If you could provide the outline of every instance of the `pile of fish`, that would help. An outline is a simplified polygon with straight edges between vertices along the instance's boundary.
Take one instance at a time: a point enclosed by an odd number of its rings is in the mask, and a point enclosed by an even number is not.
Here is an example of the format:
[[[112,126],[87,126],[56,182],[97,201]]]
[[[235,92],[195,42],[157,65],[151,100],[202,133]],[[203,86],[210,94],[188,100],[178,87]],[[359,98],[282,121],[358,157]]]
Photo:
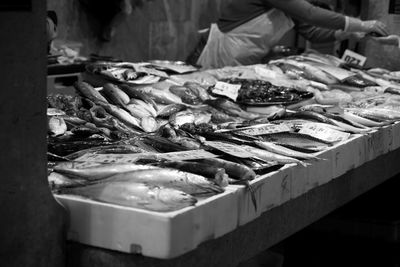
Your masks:
[[[199,199],[222,193],[228,184],[244,184],[252,193],[251,181],[258,176],[277,170],[286,164],[307,166],[318,160],[324,160],[316,154],[350,138],[354,134],[366,134],[380,127],[400,120],[400,73],[379,69],[362,70],[349,68],[338,58],[313,52],[275,60],[266,65],[232,67],[204,72],[206,83],[200,83],[202,72],[196,73],[197,81],[193,80],[194,75],[171,78],[160,74],[158,83],[139,86],[110,79],[96,87],[89,82],[79,82],[74,85],[77,94],[73,96],[59,94],[48,96],[48,140],[49,182],[54,193],[73,195],[96,201],[160,212],[168,212],[195,205]],[[212,93],[213,86],[208,83],[212,75],[217,80],[241,85],[238,101]],[[131,65],[125,63],[118,66],[96,66],[95,72],[126,68],[122,75],[129,76],[132,70],[153,73],[137,64]],[[271,102],[286,102],[292,105],[273,105],[263,108],[262,113],[252,112],[242,101],[250,103]]]

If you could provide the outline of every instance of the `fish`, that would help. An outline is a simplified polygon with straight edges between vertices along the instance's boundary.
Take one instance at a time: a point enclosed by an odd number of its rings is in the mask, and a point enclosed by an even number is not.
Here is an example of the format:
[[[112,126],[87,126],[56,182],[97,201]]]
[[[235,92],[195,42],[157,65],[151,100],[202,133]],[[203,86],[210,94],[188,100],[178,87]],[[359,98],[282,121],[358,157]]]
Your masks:
[[[263,137],[264,140],[299,151],[308,153],[312,152],[316,152],[324,150],[330,147],[331,145],[330,143],[307,135],[291,132],[285,132],[283,133],[277,133],[265,135]]]
[[[61,188],[70,187],[75,187],[84,185],[88,182],[87,181],[83,179],[72,179],[66,176],[56,172],[51,172],[48,176],[48,182],[51,189],[52,190],[57,190]]]
[[[358,108],[346,108],[346,111],[348,111],[359,116],[372,120],[380,122],[385,121],[392,121],[398,119],[400,119],[400,112],[395,112],[394,110],[382,108],[370,108],[366,109]]]
[[[357,74],[352,76],[351,76],[341,81],[342,84],[351,86],[364,88],[365,87],[371,86],[375,86],[379,85],[377,83],[370,80],[364,78],[362,75]]]
[[[352,120],[367,127],[378,127],[386,125],[388,123],[382,122],[378,122],[362,117],[352,113],[353,112],[345,111],[344,110],[344,115],[343,113],[344,118]]]
[[[66,114],[63,110],[56,108],[49,108],[48,106],[47,111],[47,116],[53,116],[66,115]]]
[[[109,102],[95,89],[89,83],[85,82],[75,82],[73,86],[80,94],[87,98],[96,103],[98,102],[102,102],[107,103]]]
[[[143,117],[141,120],[141,127],[144,131],[148,133],[157,131],[159,127],[159,126],[155,118],[150,116],[146,116],[148,117]]]
[[[168,91],[164,90],[157,89],[148,86],[148,87],[137,88],[137,90],[138,90],[144,94],[146,94],[152,98],[155,102],[163,104],[183,104],[182,99],[178,96]]]
[[[177,210],[194,205],[198,201],[194,197],[179,190],[162,186],[152,184],[132,182],[112,182],[108,183],[99,183],[82,187],[64,189],[59,192],[61,194],[77,195],[97,201],[123,206],[136,208],[160,212],[168,212]]]
[[[286,120],[281,120],[273,121],[272,123],[282,124],[286,124],[289,127],[294,131],[297,131],[301,129],[303,125],[312,123],[313,124],[317,125],[315,126],[327,127],[331,129],[339,131],[343,131],[343,129],[337,126],[331,124],[319,122],[312,122],[308,120],[300,119],[284,119]]]
[[[128,104],[126,107],[126,108],[132,116],[139,120],[145,117],[150,117],[152,116],[150,112],[146,109],[143,107],[139,105],[133,104]]]
[[[50,135],[55,137],[58,136],[65,134],[67,130],[67,126],[63,118],[60,118],[56,116],[53,116],[48,119],[48,132]]]
[[[109,83],[107,83],[103,85],[102,91],[110,101],[112,103],[119,106],[124,107],[129,103],[130,99],[130,97],[116,85]]]
[[[326,84],[334,84],[338,82],[336,78],[320,69],[306,62],[297,61],[292,59],[280,59],[274,62],[283,62],[300,68],[307,72],[308,77],[310,77],[309,79]]]
[[[194,93],[197,96],[202,100],[200,101],[205,101],[211,98],[207,91],[208,90],[198,83],[190,81],[186,81],[188,82],[185,82],[183,86],[184,86]]]
[[[153,184],[181,190],[186,193],[195,196],[209,196],[224,192],[224,189],[220,186],[209,180],[203,176],[170,168],[152,168],[154,169],[140,170],[116,174],[108,178],[103,182],[135,182]]]
[[[281,155],[279,154],[273,153],[269,151],[246,145],[241,145],[240,147],[254,155],[255,157],[259,158],[268,162],[276,162],[281,164],[285,164],[294,163],[299,164],[305,166],[309,165],[309,164],[295,158],[290,157]]]
[[[205,103],[217,109],[219,109],[226,113],[230,115],[236,116],[249,120],[253,120],[263,116],[260,114],[245,111],[239,106],[235,103],[226,99],[220,98],[218,98],[214,100],[207,100]]]
[[[69,177],[84,179],[91,181],[104,179],[113,175],[120,173],[128,172],[136,170],[149,169],[160,169],[153,166],[143,165],[128,163],[117,163],[105,164],[93,162],[88,162],[85,164],[78,162],[70,161],[72,162],[61,162],[54,166],[54,171],[68,176]]]
[[[226,173],[224,168],[221,168],[202,163],[185,161],[164,161],[157,165],[159,166],[177,169],[183,171],[201,175],[210,179],[214,180],[216,184],[220,185],[222,187],[226,187],[228,184],[229,177]]]
[[[203,109],[207,112],[211,114],[211,121],[215,123],[236,122],[242,120],[238,117],[234,117],[227,114],[211,106],[208,105]]]
[[[139,140],[141,141],[145,144],[150,146],[156,149],[157,151],[165,153],[165,152],[184,151],[188,150],[187,148],[179,144],[177,144],[166,138],[160,137],[161,136],[150,135],[146,135],[148,136],[144,136]]]
[[[142,92],[136,88],[123,84],[121,85],[120,86],[121,90],[123,90],[126,94],[132,98],[136,98],[141,100],[145,102],[150,105],[152,105],[155,110],[157,111],[158,109],[158,107],[154,100],[148,95]]]
[[[157,112],[157,117],[164,118],[168,117],[176,113],[185,109],[186,109],[186,106],[182,104],[169,104],[159,109],[158,114]]]
[[[199,142],[192,138],[188,137],[181,136],[177,136],[175,137],[169,138],[173,143],[178,144],[190,150],[195,150],[200,149],[201,145]]]
[[[157,110],[151,105],[142,100],[133,98],[128,102],[131,104],[133,104],[141,107],[148,111],[152,117],[157,117]]]
[[[178,128],[184,124],[188,123],[192,123],[196,125],[204,123],[209,123],[211,120],[211,114],[204,112],[196,110],[184,110],[186,111],[181,111],[171,115],[169,119],[169,122],[173,127]]]
[[[259,141],[254,141],[255,144],[259,146],[259,147],[268,151],[274,153],[293,158],[308,160],[311,159],[316,160],[321,159],[311,154],[301,152],[287,148],[283,146],[278,145],[271,142]]]
[[[70,160],[74,160],[86,154],[131,154],[142,153],[147,152],[147,151],[139,147],[127,144],[114,144],[116,145],[100,146],[94,147],[86,149],[81,150],[65,156],[66,159]]]
[[[169,91],[170,91],[181,98],[183,102],[192,105],[197,105],[201,103],[201,101],[196,94],[195,94],[188,88],[184,86],[173,85],[169,87]]]
[[[141,127],[139,121],[128,112],[123,109],[111,104],[101,103],[99,103],[106,111],[124,123],[128,126],[133,128],[134,129],[141,129]]]
[[[221,168],[225,169],[226,174],[231,178],[238,180],[245,180],[249,181],[254,179],[256,177],[256,173],[250,168],[242,164],[237,163],[222,159],[218,158],[208,158],[206,159],[202,159],[198,161],[200,163],[215,167],[217,168]]]

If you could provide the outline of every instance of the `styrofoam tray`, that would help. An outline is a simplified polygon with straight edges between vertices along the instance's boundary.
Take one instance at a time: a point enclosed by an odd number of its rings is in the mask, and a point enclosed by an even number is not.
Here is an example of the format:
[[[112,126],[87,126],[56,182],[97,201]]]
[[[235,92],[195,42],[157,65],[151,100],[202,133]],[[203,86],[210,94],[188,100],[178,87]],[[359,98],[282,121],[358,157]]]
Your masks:
[[[138,253],[146,256],[164,259],[176,257],[196,248],[203,241],[219,237],[237,228],[238,214],[237,202],[238,204],[237,190],[228,187],[224,193],[201,200],[194,206],[168,213],[155,212],[109,204],[90,200],[71,195],[55,195],[56,199],[65,207],[68,213],[68,239],[85,244],[128,253]]]

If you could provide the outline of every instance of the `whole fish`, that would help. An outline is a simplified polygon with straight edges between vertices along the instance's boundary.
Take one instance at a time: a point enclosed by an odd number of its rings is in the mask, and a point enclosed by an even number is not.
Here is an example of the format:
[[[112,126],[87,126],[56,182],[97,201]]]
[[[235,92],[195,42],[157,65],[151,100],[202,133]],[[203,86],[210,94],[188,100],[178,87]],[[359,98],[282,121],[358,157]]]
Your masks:
[[[48,133],[52,136],[59,136],[64,134],[67,130],[67,126],[64,120],[64,119],[55,116],[48,118]]]
[[[182,104],[169,104],[159,109],[158,114],[157,112],[157,117],[164,118],[168,117],[176,113],[185,109],[186,109],[186,106]]]
[[[144,94],[146,94],[152,98],[155,102],[163,104],[182,104],[182,102],[181,98],[174,94],[168,91],[164,90],[156,89],[152,87],[143,87],[137,89]]]
[[[238,117],[234,117],[227,114],[211,106],[208,105],[203,109],[207,112],[211,114],[211,121],[215,123],[219,123],[232,122],[240,121],[240,118]]]
[[[215,183],[223,187],[227,187],[228,183],[229,176],[226,174],[225,169],[201,163],[184,161],[164,161],[159,164],[159,166],[172,168],[187,172],[188,172],[204,176],[215,181]]]
[[[307,166],[308,164],[299,160],[295,158],[290,157],[281,155],[280,154],[272,153],[266,150],[253,147],[252,146],[242,145],[241,148],[242,148],[249,152],[253,154],[257,157],[268,162],[276,162],[282,164],[294,163],[304,165],[302,166]]]
[[[108,101],[95,89],[89,83],[83,82],[75,82],[74,84],[74,88],[82,95],[94,102],[96,103],[100,101],[101,102],[108,103]]]
[[[141,129],[140,125],[138,120],[129,113],[123,109],[111,104],[101,103],[99,103],[106,111],[127,125],[127,126],[132,127],[135,129]]]
[[[195,198],[183,192],[178,190],[157,185],[142,183],[128,182],[119,182],[99,183],[82,187],[63,189],[58,193],[65,194],[69,194],[81,196],[94,200],[118,205],[160,212],[165,212],[177,210],[194,205],[197,201]]]
[[[156,168],[154,169],[140,170],[116,174],[108,178],[104,182],[135,182],[153,184],[177,189],[194,196],[206,196],[224,192],[224,190],[221,186],[217,185],[206,178],[202,176],[169,168]]]
[[[158,107],[154,100],[148,95],[142,92],[138,89],[124,84],[122,85],[120,85],[121,90],[123,90],[126,94],[132,98],[135,98],[140,99],[150,105],[152,105],[155,110],[158,110]]]
[[[338,82],[338,80],[331,75],[316,67],[306,62],[303,62],[290,59],[281,59],[283,60],[278,60],[278,62],[284,62],[291,65],[296,66],[302,69],[307,72],[308,76],[311,77],[312,80],[326,84],[333,84]]]
[[[379,127],[384,125],[387,123],[382,122],[378,122],[362,117],[352,113],[353,112],[345,111],[344,110],[344,115],[343,113],[344,118],[351,120],[352,120],[367,127]]]
[[[112,103],[119,106],[124,107],[129,103],[130,99],[130,97],[123,91],[115,85],[110,83],[105,83],[107,84],[104,84],[102,91],[110,101]]]
[[[169,91],[170,91],[181,98],[183,102],[192,105],[197,105],[201,103],[201,101],[196,94],[195,94],[188,88],[184,86],[173,85],[169,87]]]
[[[319,159],[319,158],[310,154],[301,152],[287,148],[283,146],[278,145],[271,142],[261,141],[255,141],[253,142],[259,146],[259,147],[268,151],[274,153],[293,158],[309,160],[307,159]]]
[[[209,123],[211,120],[211,114],[204,112],[196,110],[184,110],[186,111],[181,111],[171,115],[169,119],[170,124],[175,127],[178,127],[183,125],[184,124],[188,123],[192,123],[196,125],[203,123]]]
[[[148,136],[143,136],[140,140],[145,144],[150,146],[157,150],[157,151],[165,153],[166,152],[183,151],[188,150],[187,148],[179,144],[177,144],[166,138],[160,137],[161,136],[150,135],[146,135]]]
[[[226,113],[231,115],[236,116],[249,120],[257,119],[258,118],[263,116],[260,114],[245,111],[241,108],[235,103],[226,99],[220,98],[213,100],[207,100],[206,103],[217,109],[223,110]]]
[[[81,150],[66,156],[64,157],[70,160],[74,160],[86,154],[129,154],[142,153],[147,152],[147,151],[139,147],[127,144],[115,144],[117,145],[99,146],[95,147]]]
[[[217,158],[207,158],[209,159],[204,159],[197,161],[200,163],[206,164],[206,165],[218,168],[223,168],[229,177],[234,179],[241,180],[252,180],[256,177],[256,173],[250,168],[242,164],[240,164],[226,160]]]
[[[263,137],[264,140],[296,150],[303,152],[315,152],[324,150],[330,147],[330,143],[324,141],[316,138],[310,137],[312,136],[297,133],[289,132],[283,133],[277,133],[265,135]]]
[[[207,89],[198,83],[189,81],[188,81],[184,83],[184,86],[190,90],[203,101],[210,99],[210,95],[208,94]]]
[[[84,164],[77,162],[61,162],[54,166],[54,171],[58,173],[64,174],[70,177],[85,179],[90,181],[104,179],[113,175],[120,173],[128,172],[136,170],[159,169],[152,166],[142,165],[127,163],[117,163],[107,164],[91,163]]]
[[[169,138],[173,143],[178,144],[187,149],[191,150],[195,150],[200,149],[201,145],[199,142],[192,138],[188,137],[180,136],[175,136],[177,137]]]
[[[360,87],[377,86],[378,84],[372,81],[366,79],[362,76],[358,74],[351,76],[343,80],[342,79],[342,84],[343,84],[356,87]]]

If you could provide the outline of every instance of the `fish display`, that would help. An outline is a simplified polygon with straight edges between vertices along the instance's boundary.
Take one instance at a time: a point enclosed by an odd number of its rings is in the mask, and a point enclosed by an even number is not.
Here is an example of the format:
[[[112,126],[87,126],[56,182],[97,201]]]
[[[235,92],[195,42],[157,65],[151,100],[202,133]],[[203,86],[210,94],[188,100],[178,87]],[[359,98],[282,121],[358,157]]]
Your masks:
[[[231,184],[243,184],[251,193],[253,204],[257,207],[256,192],[250,181],[264,174],[278,170],[287,164],[307,166],[324,159],[314,155],[358,134],[368,135],[377,128],[400,121],[400,72],[376,68],[367,70],[351,68],[338,58],[307,50],[304,54],[285,57],[262,64],[247,66],[227,67],[215,70],[200,71],[187,75],[172,75],[153,69],[151,65],[142,67],[134,63],[96,63],[88,66],[88,72],[102,74],[104,81],[88,82],[75,82],[74,87],[77,94],[73,96],[58,94],[47,96],[48,131],[47,135],[49,168],[48,173],[49,186],[54,193],[72,195],[96,201],[157,212],[168,212],[195,205],[200,199],[222,193]],[[240,84],[236,98],[216,94],[215,85],[218,81],[235,85]]]

